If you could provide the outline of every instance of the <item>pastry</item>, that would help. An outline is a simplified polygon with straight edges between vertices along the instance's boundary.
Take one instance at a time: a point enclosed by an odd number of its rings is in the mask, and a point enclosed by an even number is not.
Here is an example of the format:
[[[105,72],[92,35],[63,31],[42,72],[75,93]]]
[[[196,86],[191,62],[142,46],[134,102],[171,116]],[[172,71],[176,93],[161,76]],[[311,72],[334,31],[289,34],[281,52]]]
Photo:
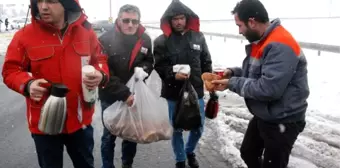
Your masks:
[[[220,80],[221,78],[220,76],[212,73],[206,73],[208,72],[204,73],[203,73],[201,77],[204,83],[206,90],[211,92],[214,91],[215,84],[210,83],[214,80]]]

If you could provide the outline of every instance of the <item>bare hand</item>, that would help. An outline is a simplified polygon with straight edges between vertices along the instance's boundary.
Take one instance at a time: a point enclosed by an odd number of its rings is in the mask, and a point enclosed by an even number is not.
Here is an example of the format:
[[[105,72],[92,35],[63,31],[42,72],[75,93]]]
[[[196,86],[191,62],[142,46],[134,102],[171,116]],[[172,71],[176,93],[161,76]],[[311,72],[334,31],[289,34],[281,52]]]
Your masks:
[[[184,80],[189,78],[189,75],[181,73],[176,73],[175,79],[178,80]]]
[[[47,89],[39,85],[41,84],[45,84],[49,82],[44,79],[38,79],[36,80],[35,80],[30,84],[29,89],[30,97],[32,100],[39,101],[41,100],[44,94],[47,90]]]
[[[83,83],[86,85],[87,89],[92,90],[99,86],[100,82],[102,81],[103,77],[102,73],[99,71],[97,70],[93,73],[86,74],[86,76],[87,77],[83,78]]]
[[[223,77],[225,79],[230,79],[232,77],[232,73],[233,73],[230,69],[226,69],[224,72]]]
[[[225,79],[221,80],[215,80],[211,82],[214,84],[215,84],[214,90],[220,91],[224,91],[224,90],[228,89],[228,87],[229,79]]]
[[[127,105],[130,107],[133,105],[134,101],[134,95],[130,95],[126,101]]]

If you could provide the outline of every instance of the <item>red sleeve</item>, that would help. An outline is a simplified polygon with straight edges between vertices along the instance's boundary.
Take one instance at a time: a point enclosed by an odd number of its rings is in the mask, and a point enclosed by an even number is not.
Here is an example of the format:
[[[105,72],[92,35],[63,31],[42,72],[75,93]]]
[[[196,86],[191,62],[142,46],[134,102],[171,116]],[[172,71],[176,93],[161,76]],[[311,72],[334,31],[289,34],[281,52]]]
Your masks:
[[[29,96],[25,94],[25,89],[26,85],[29,81],[33,79],[29,74],[28,71],[29,59],[26,57],[25,50],[24,46],[21,44],[20,40],[22,33],[22,31],[18,31],[14,36],[8,47],[5,58],[2,71],[3,80],[6,85],[11,89],[23,95],[27,96]]]
[[[94,31],[92,29],[91,31],[91,59],[90,64],[92,65],[104,75],[103,80],[104,78],[104,80],[101,85],[101,87],[105,87],[109,80],[109,69],[107,63],[107,55],[105,54],[104,53],[101,45]]]

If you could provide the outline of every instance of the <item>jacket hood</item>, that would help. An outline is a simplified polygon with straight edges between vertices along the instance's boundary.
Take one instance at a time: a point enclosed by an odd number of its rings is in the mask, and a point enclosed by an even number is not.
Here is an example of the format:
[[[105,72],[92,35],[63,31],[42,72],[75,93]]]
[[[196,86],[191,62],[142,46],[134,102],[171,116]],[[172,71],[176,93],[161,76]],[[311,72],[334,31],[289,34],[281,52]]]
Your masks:
[[[170,35],[172,32],[170,21],[172,18],[173,17],[177,15],[183,14],[185,15],[187,19],[187,23],[186,28],[193,31],[199,32],[200,30],[200,21],[198,15],[195,13],[188,7],[184,4],[178,0],[173,0],[164,13],[160,21],[160,26],[163,32],[166,36],[170,36]]]
[[[81,18],[85,19],[86,21],[86,17],[83,12],[78,0],[59,0],[60,4],[61,3],[65,10],[67,18],[68,23],[71,24],[77,21]],[[31,11],[32,19],[32,23],[35,21],[40,21],[40,18],[37,3],[38,0],[30,0],[31,4]]]

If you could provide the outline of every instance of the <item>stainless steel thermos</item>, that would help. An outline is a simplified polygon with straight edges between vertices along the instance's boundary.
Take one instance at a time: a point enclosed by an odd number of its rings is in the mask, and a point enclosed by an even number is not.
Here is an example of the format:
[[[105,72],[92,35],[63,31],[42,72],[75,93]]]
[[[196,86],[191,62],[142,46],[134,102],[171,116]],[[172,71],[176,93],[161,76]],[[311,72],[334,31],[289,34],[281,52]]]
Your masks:
[[[67,113],[67,109],[66,94],[67,94],[69,90],[65,85],[61,84],[52,84],[49,97],[48,97],[41,110],[41,113],[38,127],[40,131],[41,131],[46,134],[51,135],[55,135],[59,134],[63,131]]]

